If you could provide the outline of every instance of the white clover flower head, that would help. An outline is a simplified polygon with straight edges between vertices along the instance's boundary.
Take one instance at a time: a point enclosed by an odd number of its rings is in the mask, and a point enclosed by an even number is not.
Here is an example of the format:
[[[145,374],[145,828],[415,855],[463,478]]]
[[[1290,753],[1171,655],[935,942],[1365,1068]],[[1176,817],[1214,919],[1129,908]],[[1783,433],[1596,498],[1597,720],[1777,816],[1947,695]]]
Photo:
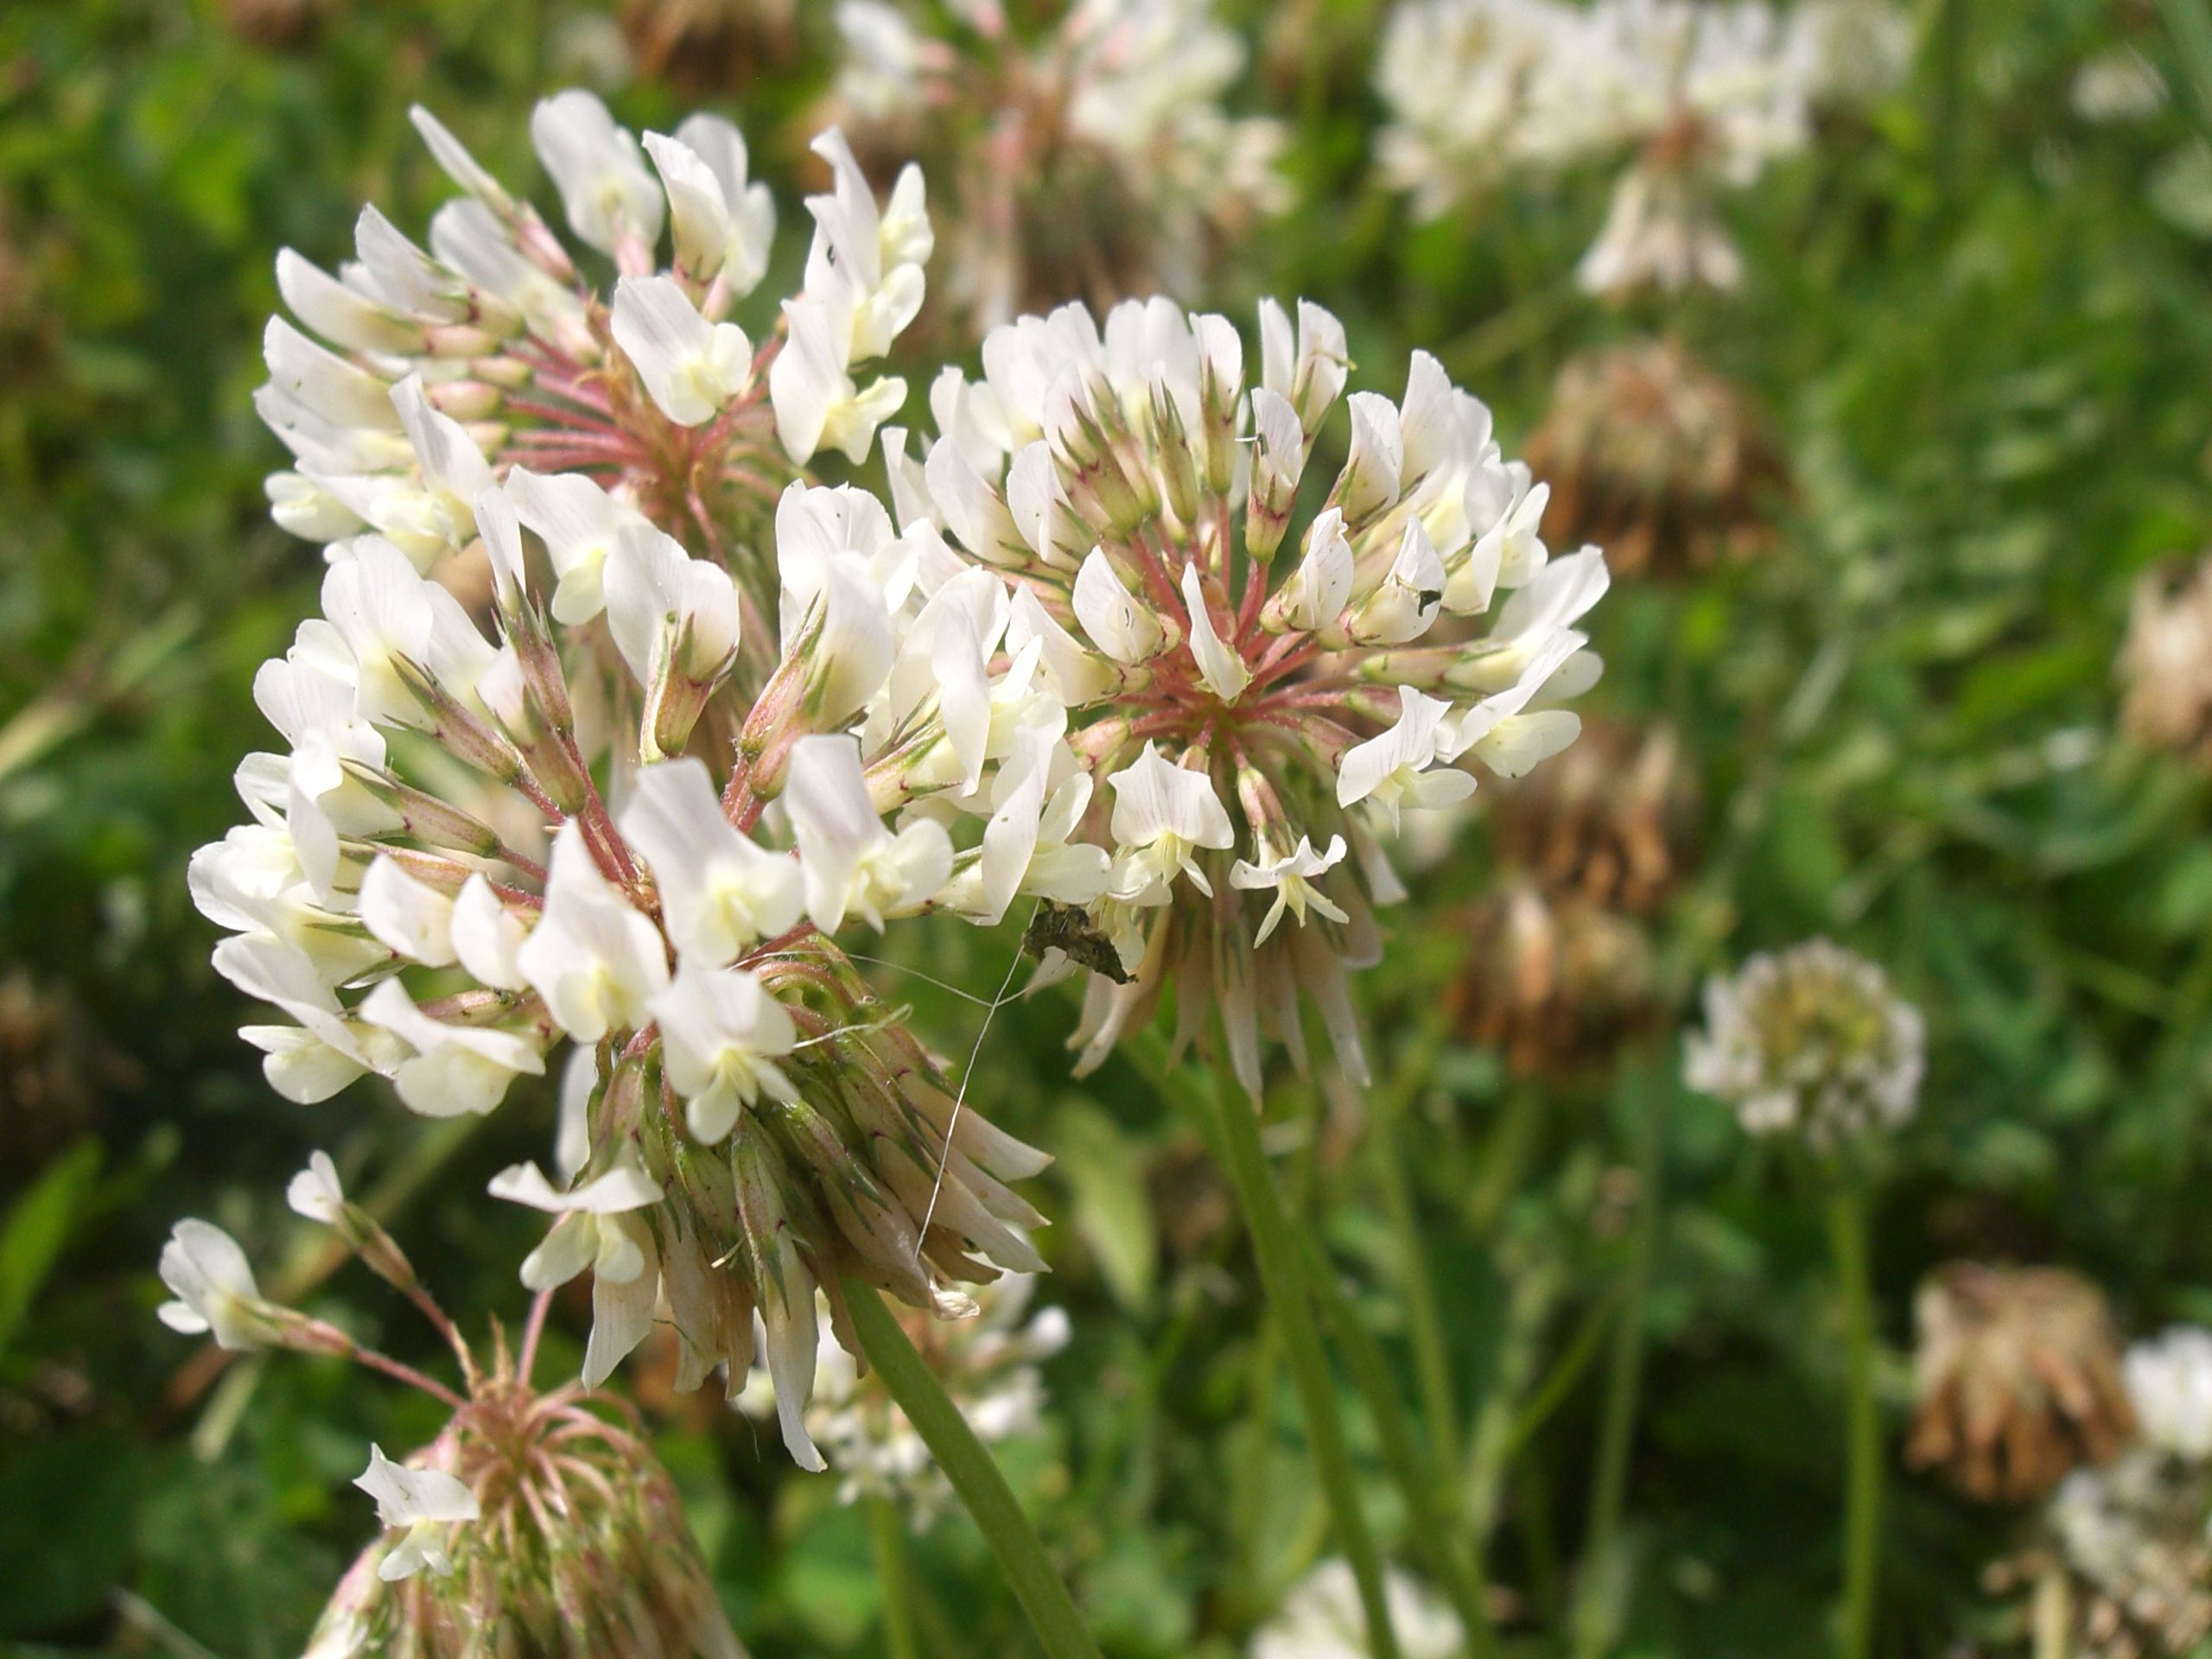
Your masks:
[[[416,1469],[393,1463],[373,1444],[367,1469],[353,1483],[375,1500],[379,1520],[385,1528],[400,1529],[403,1535],[383,1556],[378,1575],[388,1583],[402,1580],[424,1569],[444,1577],[453,1573],[454,1563],[447,1547],[453,1527],[478,1521],[481,1512],[476,1494],[451,1474],[435,1468]]]
[[[1912,48],[1910,17],[1887,0],[1815,0],[1779,11],[1764,0],[1597,0],[1587,7],[1559,0],[1403,0],[1392,12],[1377,58],[1376,86],[1391,115],[1376,146],[1385,182],[1409,193],[1419,215],[1433,219],[1490,194],[1515,170],[1548,175],[1605,163],[1618,169],[1605,225],[1577,272],[1586,289],[1617,297],[1644,288],[1736,287],[1742,263],[1714,206],[1719,194],[1752,185],[1770,164],[1809,146],[1818,111],[1868,103],[1902,79]]]
[[[270,1319],[275,1310],[264,1300],[244,1251],[227,1233],[204,1220],[188,1219],[177,1223],[160,1257],[159,1274],[175,1299],[157,1308],[158,1318],[172,1330],[188,1335],[212,1333],[218,1344],[226,1350],[242,1351],[264,1346],[276,1338]]]
[[[1822,1151],[1866,1134],[1893,1131],[1909,1120],[1916,1107],[1925,1056],[1924,1023],[1918,1010],[1897,995],[1879,967],[1823,938],[1783,951],[1754,955],[1733,976],[1709,979],[1705,990],[1706,1027],[1686,1042],[1684,1076],[1688,1086],[1732,1104],[1745,1130],[1755,1135],[1794,1134]]]
[[[1348,1564],[1332,1557],[1320,1563],[1287,1595],[1281,1607],[1255,1636],[1250,1651],[1251,1659],[1366,1659],[1370,1653],[1357,1586]],[[1459,1618],[1441,1599],[1395,1567],[1385,1568],[1384,1597],[1401,1652],[1408,1659],[1447,1659],[1463,1650],[1465,1633]]]
[[[2202,1465],[2212,1460],[2212,1332],[2195,1325],[2175,1325],[2157,1337],[2133,1344],[2122,1357],[2122,1373],[2144,1442],[2166,1455],[2187,1463]]]
[[[1105,890],[1109,855],[1079,834],[1093,782],[1071,749],[1046,651],[1077,652],[994,572],[969,570],[931,526],[894,532],[889,513],[864,491],[796,485],[778,500],[773,559],[784,590],[764,614],[729,573],[586,478],[518,468],[457,514],[424,521],[451,556],[480,537],[495,576],[492,638],[411,558],[379,537],[359,537],[337,555],[315,618],[256,686],[289,753],[252,756],[238,778],[251,821],[192,861],[194,899],[230,935],[214,951],[220,972],[293,1022],[249,1027],[273,1084],[296,1100],[322,1101],[374,1071],[421,1115],[487,1114],[550,1069],[563,1077],[558,1184],[531,1164],[505,1173],[494,1190],[556,1217],[521,1270],[533,1289],[591,1274],[594,1312],[583,1376],[601,1384],[658,1319],[683,1337],[685,1386],[749,1363],[756,1309],[788,1395],[803,1406],[815,1347],[814,1293],[858,1271],[915,1306],[952,1314],[975,1274],[1042,1266],[1022,1231],[1042,1219],[1006,1186],[1045,1161],[951,1096],[938,1067],[870,990],[831,935],[938,908],[996,922],[1024,897],[1087,904]],[[912,199],[880,212],[848,181],[834,212],[839,291],[915,251],[923,231]],[[412,1288],[412,1268],[315,1162],[294,1187],[303,1212],[327,1217],[385,1278]],[[254,1332],[215,1276],[207,1317]],[[794,1416],[793,1454],[819,1460]]]
[[[810,200],[816,243],[802,291],[759,313],[755,334],[728,316],[766,272],[776,214],[766,187],[750,180],[745,140],[728,121],[702,112],[639,142],[592,92],[570,89],[537,105],[531,133],[575,236],[615,262],[618,280],[605,299],[591,292],[546,221],[486,173],[448,128],[418,108],[413,118],[437,162],[465,194],[433,217],[426,251],[372,207],[356,227],[356,263],[334,277],[288,248],[277,258],[279,289],[302,327],[272,319],[264,342],[270,378],[256,404],[295,461],[267,485],[278,524],[338,551],[371,531],[425,572],[470,540],[466,522],[480,493],[499,479],[593,469],[552,489],[517,487],[517,511],[543,537],[562,582],[553,606],[558,620],[580,623],[598,607],[598,575],[632,507],[643,505],[710,537],[743,544],[785,480],[828,447],[858,461],[904,396],[903,383],[865,374],[918,311],[931,237],[918,174],[902,185],[883,218],[855,168],[840,168],[836,193]],[[731,572],[760,599],[772,575],[741,563]]]
[[[1319,1008],[1338,1057],[1355,1077],[1363,1071],[1345,974],[1377,953],[1372,906],[1401,895],[1380,847],[1406,818],[1463,800],[1477,785],[1459,759],[1516,775],[1571,742],[1580,721],[1555,704],[1596,677],[1580,625],[1607,584],[1595,549],[1553,560],[1538,531],[1545,492],[1497,449],[1487,410],[1416,352],[1399,399],[1356,387],[1344,327],[1319,306],[1263,303],[1252,351],[1228,321],[1156,300],[1118,304],[1101,321],[1080,304],[1010,323],[986,337],[980,380],[948,370],[931,386],[938,437],[913,463],[904,432],[886,435],[903,526],[967,560],[963,582],[1005,573],[1021,585],[1007,642],[1042,646],[1041,673],[1064,711],[1066,745],[1095,782],[1069,842],[1110,850],[1109,880],[1071,916],[1052,918],[1049,972],[1089,971],[1078,1069],[1088,1070],[1174,985],[1184,1039],[1205,1038],[1218,1010],[1239,1077],[1257,1090],[1265,1037],[1303,1059],[1302,997]],[[1311,512],[1297,509],[1310,455],[1340,400],[1349,404],[1350,459]]]
[[[1245,70],[1247,48],[1208,0],[1128,0],[1065,7],[1056,23],[1034,35],[1008,28],[993,8],[951,9],[934,25],[912,4],[849,0],[835,14],[844,48],[834,100],[855,142],[872,158],[920,155],[932,176],[950,181],[948,301],[983,331],[1030,305],[1079,292],[1103,305],[1126,293],[1192,285],[1213,250],[1288,204],[1288,187],[1279,164],[1287,130],[1278,119],[1229,115],[1224,99]]]

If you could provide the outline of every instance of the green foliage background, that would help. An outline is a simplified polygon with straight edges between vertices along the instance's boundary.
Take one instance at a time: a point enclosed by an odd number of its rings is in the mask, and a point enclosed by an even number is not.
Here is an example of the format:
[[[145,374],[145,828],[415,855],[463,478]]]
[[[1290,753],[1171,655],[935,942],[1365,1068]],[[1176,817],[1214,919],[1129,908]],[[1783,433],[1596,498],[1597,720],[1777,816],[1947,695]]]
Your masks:
[[[1421,344],[1495,407],[1512,454],[1569,351],[1665,321],[1770,410],[1798,481],[1770,555],[1684,582],[1624,580],[1594,618],[1606,713],[1681,731],[1701,782],[1700,866],[1663,924],[1666,995],[1684,1015],[1699,973],[1821,931],[1879,959],[1929,1018],[1931,1065],[1921,1117],[1897,1143],[1874,1232],[1891,1425],[1902,1421],[1911,1286],[1955,1253],[2068,1262],[2107,1284],[2130,1330],[2211,1317],[2212,850],[2202,773],[2117,738],[2111,664],[2138,571],[2204,543],[2212,514],[2212,236],[2208,62],[2199,1],[1932,0],[1908,85],[1730,207],[1751,265],[1743,296],[1620,316],[1572,290],[1603,188],[1506,194],[1487,215],[1418,227],[1370,179],[1371,6],[1241,7],[1262,47],[1245,99],[1293,115],[1300,206],[1240,249],[1209,302],[1301,292],[1337,308],[1380,387]],[[290,1654],[373,1520],[349,1482],[368,1439],[410,1446],[435,1429],[414,1401],[318,1362],[246,1363],[196,1393],[189,1346],[154,1323],[157,1245],[178,1215],[216,1219],[273,1271],[317,1248],[277,1197],[315,1146],[386,1195],[416,1260],[468,1316],[516,1318],[528,1220],[477,1200],[487,1173],[540,1147],[546,1103],[520,1096],[474,1133],[411,1120],[375,1084],[305,1111],[264,1087],[182,882],[186,855],[237,817],[229,772],[261,738],[250,677],[312,602],[317,557],[267,524],[258,481],[281,453],[250,410],[278,245],[334,260],[364,200],[416,229],[446,190],[404,118],[429,103],[505,177],[534,180],[524,121],[541,91],[606,70],[612,18],[555,0],[327,0],[289,42],[258,41],[217,0],[21,0],[0,11],[0,1642],[29,1652]],[[1840,1358],[1819,1223],[1787,1172],[1679,1084],[1671,1036],[1573,1086],[1522,1084],[1433,1014],[1466,942],[1437,920],[1487,880],[1481,835],[1407,906],[1366,996],[1447,1332],[1459,1410],[1527,1429],[1478,1478],[1500,1514],[1491,1567],[1512,1598],[1507,1649],[1764,1659],[1825,1649],[1836,1570]],[[1052,1430],[1008,1461],[1109,1655],[1233,1654],[1325,1542],[1290,1393],[1233,1228],[1191,1251],[1167,1249],[1205,1199],[1158,1177],[1194,1153],[1192,1128],[1125,1062],[1070,1084],[1053,1004],[997,1027],[975,1084],[1001,1122],[1061,1154],[1039,1186],[1074,1345],[1051,1366]],[[662,1440],[741,1633],[762,1657],[881,1652],[866,1523],[740,1418],[669,1416]],[[2019,1524],[1899,1475],[1887,1519],[1881,1652],[2011,1651],[2012,1627],[1977,1580]],[[1416,1382],[1387,1185],[1373,1152],[1295,1133],[1315,1103],[1284,1090],[1286,1177],[1410,1395]],[[926,1643],[941,1656],[1020,1654],[1027,1638],[974,1532],[955,1517],[913,1545]],[[827,17],[806,10],[802,53],[702,101],[741,119],[792,232],[806,112],[827,72]],[[1594,1450],[1638,1240],[1650,1246],[1626,1522],[1611,1558],[1584,1559]],[[2175,96],[2142,123],[2085,126],[2065,98],[2074,67],[2121,37],[2160,65]],[[414,1351],[419,1334],[359,1273],[313,1288],[309,1305]],[[1622,1232],[1591,1224],[1605,1172],[1639,1165],[1662,1201]],[[1011,941],[932,939],[934,971],[987,989]],[[631,126],[664,126],[691,100],[613,74],[605,90]],[[1386,1539],[1404,1540],[1368,1421],[1354,1433]],[[974,1014],[917,992],[938,1040],[964,1048]]]

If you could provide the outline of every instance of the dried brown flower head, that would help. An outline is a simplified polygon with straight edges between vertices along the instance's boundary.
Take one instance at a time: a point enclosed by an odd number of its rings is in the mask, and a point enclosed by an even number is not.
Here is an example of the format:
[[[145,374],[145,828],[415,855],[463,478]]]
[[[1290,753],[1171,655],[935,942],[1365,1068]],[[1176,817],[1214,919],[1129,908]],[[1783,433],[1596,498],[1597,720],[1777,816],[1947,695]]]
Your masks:
[[[1461,932],[1467,941],[1466,966],[1448,993],[1457,1028],[1469,1039],[1497,1047],[1512,1070],[1522,1075],[1572,1076],[1604,1065],[1622,1043],[1651,1027],[1656,1017],[1650,942],[1641,924],[1578,893],[1548,896],[1532,882],[1521,879],[1503,885],[1465,915]]]
[[[2145,571],[2133,589],[2129,622],[2116,665],[2123,692],[2120,720],[2125,733],[2142,744],[2190,754],[2201,761],[2212,760],[2212,555],[2192,566],[2171,562]]]
[[[1649,915],[1660,906],[1684,872],[1692,854],[1697,788],[1671,728],[1644,728],[1586,723],[1580,741],[1551,765],[1499,789],[1490,823],[1498,860],[1522,870],[1548,892],[1578,894],[1599,906],[1633,915]]]
[[[619,20],[640,79],[671,86],[686,97],[696,99],[745,88],[766,69],[789,65],[798,47],[798,0],[624,0]]]
[[[1548,415],[1529,439],[1527,460],[1536,475],[1551,480],[1553,525],[1560,536],[1599,542],[1618,570],[1668,575],[1762,552],[1775,538],[1769,505],[1787,486],[1786,462],[1743,390],[1699,364],[1673,340],[1646,340],[1580,354],[1560,368]]]
[[[1941,1267],[1922,1287],[1916,1303],[1917,1409],[1905,1457],[1915,1466],[1940,1468],[1964,1491],[1979,1500],[2018,1502],[2039,1497],[2079,1465],[2107,1463],[2135,1429],[2135,1417],[2120,1371],[2117,1338],[2102,1292],[2079,1274],[2057,1268],[2015,1268],[1962,1261]]]

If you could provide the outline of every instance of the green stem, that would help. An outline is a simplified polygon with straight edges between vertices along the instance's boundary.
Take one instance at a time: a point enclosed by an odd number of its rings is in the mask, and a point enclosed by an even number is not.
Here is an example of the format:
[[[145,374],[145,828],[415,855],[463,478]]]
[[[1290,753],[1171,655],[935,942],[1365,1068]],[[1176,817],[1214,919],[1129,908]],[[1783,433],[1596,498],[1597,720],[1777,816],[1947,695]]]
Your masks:
[[[1609,1362],[1589,1519],[1582,1554],[1583,1572],[1599,1586],[1613,1582],[1616,1563],[1613,1560],[1625,1497],[1641,1391],[1646,1302],[1657,1241],[1662,1199],[1663,1134],[1656,1096],[1638,1109],[1638,1207],[1620,1289],[1618,1315]],[[1587,1659],[1606,1644],[1605,1624],[1586,1608],[1577,1638],[1577,1651]]]
[[[1003,1475],[872,1286],[848,1279],[843,1287],[853,1327],[868,1361],[879,1372],[892,1396],[915,1427],[992,1550],[1049,1659],[1099,1659],[1099,1652]]]
[[[1468,1659],[1486,1659],[1497,1651],[1496,1638],[1489,1625],[1480,1579],[1454,1543],[1458,1528],[1446,1512],[1432,1471],[1439,1465],[1423,1460],[1380,1344],[1349,1306],[1315,1237],[1308,1231],[1302,1240],[1322,1317],[1334,1336],[1376,1425],[1384,1456],[1405,1496],[1419,1553],[1447,1595],[1465,1627]]]
[[[1828,1208],[1829,1230],[1846,1322],[1847,1452],[1847,1455],[1841,1659],[1866,1659],[1872,1649],[1878,1575],[1883,1455],[1881,1428],[1874,1385],[1873,1300],[1865,1191],[1855,1176],[1841,1173]]]
[[[913,1623],[906,1548],[905,1522],[896,1506],[881,1497],[872,1497],[867,1504],[887,1659],[920,1659],[921,1650]]]
[[[1338,1541],[1357,1583],[1372,1659],[1399,1659],[1400,1650],[1385,1599],[1382,1564],[1359,1503],[1353,1471],[1337,1413],[1334,1386],[1314,1322],[1311,1289],[1261,1144],[1256,1113],[1229,1067],[1224,1041],[1215,1061],[1213,1101],[1220,1140],[1252,1242],[1270,1313],[1293,1374],[1323,1492],[1333,1516]]]
[[[1373,1166],[1396,1243],[1415,1373],[1432,1452],[1441,1467],[1456,1471],[1461,1459],[1458,1397],[1412,1185],[1405,1166],[1400,1127],[1408,1103],[1428,1077],[1441,1034],[1425,1042],[1421,1052],[1409,1058],[1399,1084],[1372,1093],[1373,1120],[1369,1138]]]

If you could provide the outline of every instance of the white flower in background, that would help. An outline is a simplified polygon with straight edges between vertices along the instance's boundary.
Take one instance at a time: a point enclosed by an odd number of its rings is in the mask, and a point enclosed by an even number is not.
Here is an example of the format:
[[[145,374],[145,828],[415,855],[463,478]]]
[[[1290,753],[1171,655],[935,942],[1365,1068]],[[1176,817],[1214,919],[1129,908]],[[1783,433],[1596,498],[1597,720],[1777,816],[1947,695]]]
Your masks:
[[[998,7],[949,8],[927,24],[921,6],[850,0],[836,9],[845,54],[831,102],[858,149],[887,175],[890,158],[918,156],[933,176],[950,182],[948,301],[981,332],[1025,309],[1079,293],[1102,307],[1128,293],[1194,287],[1214,251],[1287,204],[1287,185],[1277,165],[1285,132],[1279,120],[1227,114],[1223,102],[1245,70],[1246,48],[1206,0],[1090,0],[1062,9],[1058,22],[1033,35],[1016,32]]]
[[[1497,450],[1488,410],[1416,352],[1400,400],[1353,391],[1348,462],[1325,491],[1303,474],[1351,373],[1344,329],[1321,307],[1263,304],[1253,352],[1228,321],[1155,300],[1120,304],[1101,323],[1080,304],[1015,321],[985,338],[981,379],[945,370],[931,388],[938,436],[914,460],[904,429],[884,434],[903,529],[969,561],[960,583],[1012,575],[1021,585],[1006,639],[1039,648],[1039,669],[1064,710],[1065,743],[1094,784],[1061,839],[1110,852],[1109,880],[1087,899],[1058,891],[1035,932],[1052,972],[1088,970],[1079,1068],[1091,1068],[1174,987],[1181,1039],[1206,1039],[1219,1018],[1239,1077],[1256,1093],[1268,1038],[1304,1059],[1301,999],[1319,1009],[1338,1064],[1365,1075],[1345,975],[1378,952],[1372,906],[1404,896],[1381,848],[1401,824],[1464,799],[1477,785],[1459,758],[1515,776],[1572,741],[1580,721],[1554,704],[1589,686],[1598,670],[1579,626],[1607,584],[1595,549],[1553,560],[1537,531],[1545,492]],[[957,677],[935,674],[950,702]]]
[[[2164,1453],[2189,1463],[2202,1464],[2212,1459],[2212,1331],[2192,1325],[2176,1325],[2157,1338],[2135,1343],[2123,1356],[2122,1372],[2143,1440]]]
[[[1796,1134],[1820,1150],[1866,1133],[1894,1130],[1910,1118],[1916,1106],[1925,1058],[1924,1022],[1918,1010],[1897,995],[1880,968],[1823,938],[1779,952],[1754,955],[1733,976],[1711,978],[1705,988],[1706,1028],[1686,1041],[1684,1077],[1688,1086],[1731,1104],[1746,1130],[1755,1135]]]
[[[414,1469],[391,1462],[372,1444],[369,1465],[353,1484],[375,1500],[379,1520],[385,1528],[400,1529],[403,1535],[385,1554],[379,1565],[378,1576],[388,1583],[403,1580],[424,1569],[444,1577],[454,1570],[447,1546],[454,1527],[478,1521],[481,1512],[477,1497],[464,1483],[440,1469]]]
[[[2212,1492],[2202,1467],[2183,1465],[2148,1446],[2128,1450],[2106,1467],[2076,1469],[2058,1484],[2044,1511],[2044,1525],[2056,1548],[2050,1569],[2051,1596],[2039,1582],[2037,1600],[2071,1613],[2054,1631],[2063,1652],[2182,1655],[2196,1651],[2212,1631],[2212,1543],[2208,1543],[2204,1518]]]
[[[1009,1274],[977,1290],[975,1318],[934,1323],[907,1316],[902,1321],[935,1375],[979,1440],[989,1446],[1040,1433],[1047,1395],[1039,1365],[1064,1349],[1071,1337],[1067,1315],[1059,1306],[1029,1309],[1039,1281],[1032,1274]],[[948,1505],[953,1494],[921,1438],[877,1376],[861,1376],[852,1359],[833,1339],[823,1318],[812,1400],[805,1409],[806,1429],[840,1480],[840,1500],[849,1503],[871,1497],[894,1501],[918,1531],[930,1527]],[[766,1372],[753,1372],[738,1402],[753,1415],[767,1415],[778,1408],[777,1383]]]
[[[1249,1649],[1250,1659],[1366,1659],[1370,1653],[1357,1584],[1345,1561],[1333,1558],[1322,1562],[1288,1593],[1278,1611],[1257,1633]],[[1465,1633],[1459,1618],[1439,1598],[1395,1568],[1385,1569],[1384,1597],[1403,1659],[1451,1659],[1463,1649]]]
[[[2132,123],[2148,118],[2164,106],[2168,94],[2166,82],[2156,67],[2135,47],[2124,43],[2109,48],[2082,63],[2075,72],[2069,87],[2069,100],[2075,114],[2085,121],[2099,124]]]
[[[838,320],[825,334],[798,324],[787,334],[765,307],[753,334],[728,315],[766,274],[776,214],[765,187],[750,180],[745,141],[727,120],[702,113],[639,142],[592,92],[572,89],[543,100],[531,118],[531,137],[576,238],[615,261],[619,280],[602,305],[537,210],[493,180],[436,118],[417,108],[413,119],[439,164],[464,192],[432,218],[426,252],[372,207],[361,215],[353,262],[333,276],[288,248],[277,258],[279,289],[302,329],[273,319],[264,345],[270,376],[256,404],[296,461],[268,482],[276,521],[340,557],[357,533],[372,529],[426,572],[471,540],[465,521],[483,487],[518,470],[551,474],[588,467],[599,480],[570,479],[556,501],[517,490],[518,512],[545,539],[563,584],[554,603],[560,620],[580,623],[596,606],[596,576],[620,514],[639,506],[717,547],[744,548],[783,482],[828,446],[857,461],[904,396],[903,384],[864,374],[918,309],[930,236],[917,174],[857,264],[830,245],[877,211],[849,158],[832,195],[813,199],[816,250],[792,315]],[[731,572],[759,601],[772,589],[772,569],[738,561]],[[665,226],[671,264],[658,264]]]
[[[230,1236],[211,1224],[194,1218],[177,1223],[160,1259],[159,1274],[175,1299],[156,1310],[163,1324],[182,1334],[212,1333],[221,1348],[236,1351],[262,1346],[273,1339],[268,1305],[264,1300],[244,1252]]]
[[[1885,0],[1815,0],[1780,11],[1763,0],[1598,0],[1586,7],[1556,0],[1402,0],[1391,15],[1377,58],[1376,86],[1392,116],[1376,143],[1383,180],[1411,194],[1416,213],[1430,219],[1484,198],[1515,171],[1548,175],[1599,163],[1620,167],[1604,226],[1578,271],[1586,289],[1616,296],[1642,288],[1732,287],[1741,280],[1741,260],[1716,210],[1719,195],[1752,185],[1770,163],[1808,148],[1820,111],[1872,101],[1897,86],[1910,63],[1910,19]]]

